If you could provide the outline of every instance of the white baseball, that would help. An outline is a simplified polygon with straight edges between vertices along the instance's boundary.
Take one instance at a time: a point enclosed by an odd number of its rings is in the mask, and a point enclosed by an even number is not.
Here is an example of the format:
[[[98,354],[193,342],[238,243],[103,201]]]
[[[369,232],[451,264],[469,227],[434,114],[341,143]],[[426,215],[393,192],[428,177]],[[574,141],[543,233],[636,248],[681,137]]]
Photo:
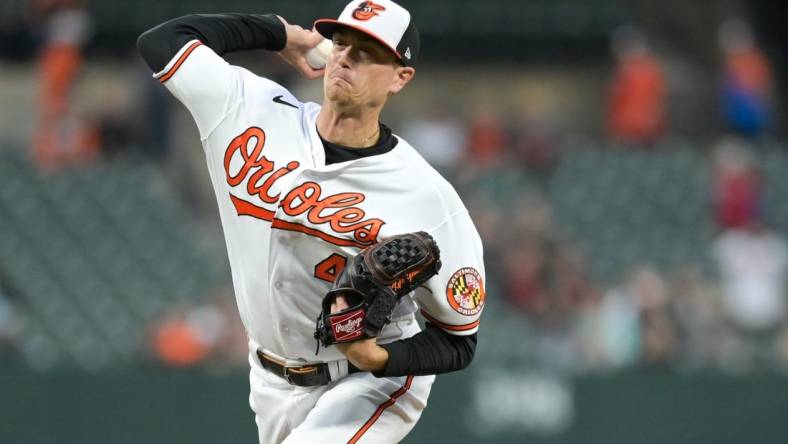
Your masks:
[[[332,49],[333,45],[331,41],[325,38],[321,43],[307,52],[305,56],[307,62],[312,68],[319,69],[325,67],[329,55]]]

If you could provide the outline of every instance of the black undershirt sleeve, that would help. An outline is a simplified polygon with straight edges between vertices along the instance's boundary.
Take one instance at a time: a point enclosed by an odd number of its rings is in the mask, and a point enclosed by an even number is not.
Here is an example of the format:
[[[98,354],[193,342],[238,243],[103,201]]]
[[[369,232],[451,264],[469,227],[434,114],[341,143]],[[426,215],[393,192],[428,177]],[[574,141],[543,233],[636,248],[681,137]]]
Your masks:
[[[243,14],[230,13],[226,14],[193,14],[173,19],[157,26],[141,34],[137,41],[137,49],[152,71],[157,72],[161,71],[185,44],[192,40],[197,39],[220,55],[238,50],[262,49],[278,51],[286,46],[286,33],[284,25],[276,15]]]
[[[389,357],[386,367],[382,370],[372,373],[378,377],[402,376],[411,375],[425,375],[440,374],[460,370],[468,366],[474,357],[477,340],[477,334],[462,336],[452,335],[427,322],[425,329],[412,337],[386,344],[380,345],[388,351]]]

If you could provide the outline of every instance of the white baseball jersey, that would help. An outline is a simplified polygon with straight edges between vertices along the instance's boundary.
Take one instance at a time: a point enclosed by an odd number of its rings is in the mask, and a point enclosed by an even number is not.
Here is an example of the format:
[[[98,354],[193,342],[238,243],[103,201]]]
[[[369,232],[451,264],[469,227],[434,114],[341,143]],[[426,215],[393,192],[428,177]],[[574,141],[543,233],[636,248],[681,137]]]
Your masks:
[[[197,124],[219,208],[240,316],[252,341],[258,346],[285,358],[327,362],[345,358],[335,347],[322,348],[316,357],[313,334],[322,299],[348,259],[366,247],[395,234],[424,230],[433,236],[441,251],[442,271],[412,295],[402,298],[393,315],[394,321],[412,317],[418,311],[431,322],[455,336],[476,333],[484,301],[484,271],[481,242],[468,213],[453,188],[403,139],[387,153],[326,166],[324,147],[315,127],[320,105],[300,102],[284,87],[227,62],[195,39],[183,47],[156,77],[188,108]],[[404,336],[402,330],[391,326],[384,329],[378,340],[386,343]]]

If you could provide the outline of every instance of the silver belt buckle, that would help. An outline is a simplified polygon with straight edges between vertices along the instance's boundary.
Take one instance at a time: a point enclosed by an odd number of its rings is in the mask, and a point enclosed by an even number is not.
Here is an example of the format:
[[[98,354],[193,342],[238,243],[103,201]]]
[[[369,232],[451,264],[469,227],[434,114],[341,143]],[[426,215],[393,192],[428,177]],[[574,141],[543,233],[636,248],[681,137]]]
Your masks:
[[[284,365],[282,366],[283,370],[282,376],[286,381],[287,383],[291,385],[295,385],[291,379],[288,370],[291,366]]]

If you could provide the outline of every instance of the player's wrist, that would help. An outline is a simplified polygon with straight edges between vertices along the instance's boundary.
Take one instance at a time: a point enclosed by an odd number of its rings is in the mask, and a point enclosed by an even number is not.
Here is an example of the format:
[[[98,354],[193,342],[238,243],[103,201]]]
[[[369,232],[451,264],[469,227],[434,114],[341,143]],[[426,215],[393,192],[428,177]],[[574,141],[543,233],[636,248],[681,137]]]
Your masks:
[[[374,339],[371,339],[347,344],[338,344],[341,350],[352,364],[361,371],[370,372],[376,372],[385,369],[388,361],[388,351],[375,343]]]

